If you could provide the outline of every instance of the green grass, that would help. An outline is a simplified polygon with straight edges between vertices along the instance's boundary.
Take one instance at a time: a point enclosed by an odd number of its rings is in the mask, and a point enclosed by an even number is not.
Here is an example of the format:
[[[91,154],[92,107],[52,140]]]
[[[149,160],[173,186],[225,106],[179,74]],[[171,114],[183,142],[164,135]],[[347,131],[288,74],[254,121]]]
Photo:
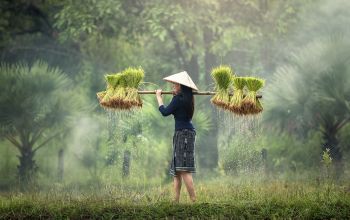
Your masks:
[[[173,190],[171,183],[161,186],[132,188],[132,186],[106,186],[99,189],[94,189],[77,191],[61,187],[45,191],[24,194],[17,192],[0,194],[0,219],[14,218],[18,219],[38,217],[59,219],[66,218],[78,219],[95,218],[149,219],[162,218],[176,218],[181,219],[194,217],[195,219],[230,218],[269,219],[274,218],[311,219],[345,219],[350,217],[350,197],[349,186],[339,185],[333,185],[299,182],[288,182],[280,181],[258,182],[247,181],[243,182],[236,182],[229,179],[220,179],[209,181],[203,181],[197,182],[194,178],[197,197],[197,203],[191,204],[184,183],[181,192],[180,204],[175,204],[171,202]]]

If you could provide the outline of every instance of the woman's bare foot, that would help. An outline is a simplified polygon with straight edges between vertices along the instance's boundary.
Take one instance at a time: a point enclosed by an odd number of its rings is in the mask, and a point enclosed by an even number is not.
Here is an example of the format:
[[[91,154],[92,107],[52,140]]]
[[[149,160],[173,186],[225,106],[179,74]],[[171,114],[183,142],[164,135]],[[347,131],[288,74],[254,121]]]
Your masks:
[[[196,202],[196,198],[194,197],[191,198],[192,203],[195,203]]]

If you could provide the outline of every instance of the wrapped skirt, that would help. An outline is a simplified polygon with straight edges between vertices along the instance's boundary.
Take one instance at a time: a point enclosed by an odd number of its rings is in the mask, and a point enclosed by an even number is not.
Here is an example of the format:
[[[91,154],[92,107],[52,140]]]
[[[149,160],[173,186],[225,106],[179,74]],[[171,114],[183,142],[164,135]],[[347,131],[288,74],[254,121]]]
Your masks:
[[[180,130],[176,130],[173,137],[172,159],[170,165],[169,173],[173,176],[177,176],[176,170],[177,171],[187,171],[192,173],[196,173],[195,149],[196,132],[195,130],[187,129],[182,129]]]

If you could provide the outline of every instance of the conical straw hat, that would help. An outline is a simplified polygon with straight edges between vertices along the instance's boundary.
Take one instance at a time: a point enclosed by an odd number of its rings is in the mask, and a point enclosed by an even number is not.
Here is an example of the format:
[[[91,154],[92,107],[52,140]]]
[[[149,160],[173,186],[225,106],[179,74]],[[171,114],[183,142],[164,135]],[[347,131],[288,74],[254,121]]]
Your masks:
[[[193,89],[197,91],[198,91],[198,89],[196,85],[194,83],[191,78],[186,71],[185,71],[178,73],[168,76],[162,79],[169,82],[178,83],[184,85]]]

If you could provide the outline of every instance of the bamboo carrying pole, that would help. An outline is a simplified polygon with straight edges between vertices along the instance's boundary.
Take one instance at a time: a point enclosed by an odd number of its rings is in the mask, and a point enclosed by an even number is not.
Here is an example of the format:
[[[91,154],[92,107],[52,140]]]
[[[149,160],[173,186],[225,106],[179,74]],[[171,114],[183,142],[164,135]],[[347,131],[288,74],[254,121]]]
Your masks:
[[[217,92],[205,91],[199,91],[201,92],[194,91],[193,94],[196,95],[215,95],[216,93]],[[138,91],[138,94],[155,94],[155,91],[150,91],[151,90],[147,91]],[[161,94],[173,94],[173,92],[171,91],[162,91]],[[256,98],[262,98],[262,95],[257,95]],[[230,95],[233,95],[233,93],[230,93]]]

